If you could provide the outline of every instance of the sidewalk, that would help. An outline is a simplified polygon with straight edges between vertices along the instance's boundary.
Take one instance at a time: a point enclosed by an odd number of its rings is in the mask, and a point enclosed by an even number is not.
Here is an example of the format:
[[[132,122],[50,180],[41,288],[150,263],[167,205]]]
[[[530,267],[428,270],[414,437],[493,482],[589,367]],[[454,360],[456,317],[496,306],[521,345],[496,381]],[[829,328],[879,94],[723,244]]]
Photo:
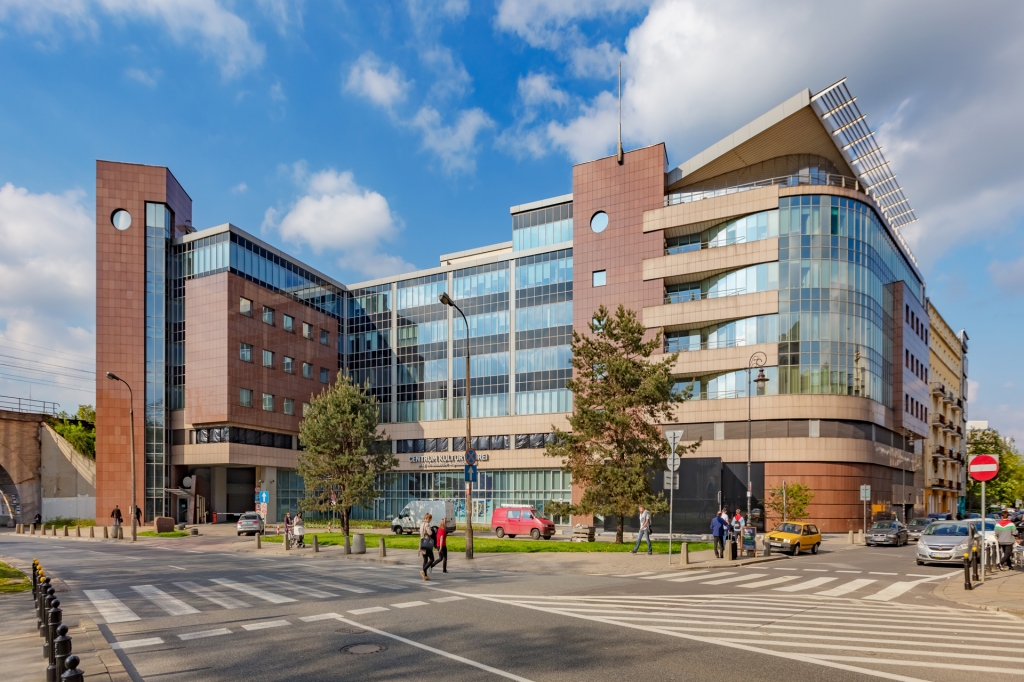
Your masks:
[[[983,609],[1007,612],[1019,616],[1024,616],[1024,572],[1019,571],[996,572],[988,576],[984,584],[975,584],[974,590],[964,590],[963,579],[951,579],[941,582],[932,593],[942,599],[966,606]]]
[[[43,640],[38,634],[31,591],[19,593],[0,595],[0,634],[0,659],[3,663],[3,679],[7,682],[39,682],[45,679],[46,661],[42,658]],[[131,678],[95,623],[78,612],[73,602],[64,605],[66,589],[54,593],[62,601],[63,621],[70,628],[68,633],[72,638],[72,652],[82,660],[79,666],[87,679],[102,682],[130,682]],[[5,562],[15,566],[27,574],[32,568],[8,557],[0,557]]]

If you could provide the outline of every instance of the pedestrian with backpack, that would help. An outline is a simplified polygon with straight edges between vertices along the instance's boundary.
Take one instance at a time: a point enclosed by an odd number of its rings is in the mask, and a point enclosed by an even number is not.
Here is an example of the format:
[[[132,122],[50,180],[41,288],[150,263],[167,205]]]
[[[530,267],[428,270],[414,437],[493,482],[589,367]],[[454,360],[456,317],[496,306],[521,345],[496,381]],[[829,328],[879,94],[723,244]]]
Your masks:
[[[427,513],[419,527],[420,541],[420,547],[419,551],[423,559],[423,563],[421,573],[423,580],[428,581],[430,580],[426,569],[430,568],[434,561],[433,549],[435,545],[434,535],[430,523],[432,519],[432,515]]]
[[[716,558],[724,558],[725,554],[725,541],[729,531],[730,527],[729,523],[719,514],[714,517],[711,522],[711,532],[713,537],[715,554]]]
[[[443,573],[447,573],[447,542],[446,519],[442,519],[436,532],[436,538],[435,543],[438,550],[437,559],[433,561],[430,567],[431,569],[438,564],[442,565]]]

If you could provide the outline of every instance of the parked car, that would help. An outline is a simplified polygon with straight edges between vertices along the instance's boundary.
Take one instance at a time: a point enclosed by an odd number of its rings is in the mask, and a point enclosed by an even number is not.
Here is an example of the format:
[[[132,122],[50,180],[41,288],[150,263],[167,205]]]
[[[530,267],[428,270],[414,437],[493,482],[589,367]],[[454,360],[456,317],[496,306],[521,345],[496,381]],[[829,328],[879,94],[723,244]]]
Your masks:
[[[495,510],[492,515],[491,528],[497,537],[501,538],[507,535],[511,538],[515,538],[518,534],[529,534],[532,539],[536,540],[542,537],[546,540],[551,538],[556,530],[553,522],[543,518],[540,512],[530,505],[503,505]]]
[[[974,526],[977,533],[980,529],[980,520],[971,522],[967,521],[952,522],[936,521],[929,525],[922,533],[917,545],[917,553],[916,560],[918,565],[933,563],[955,563],[962,564],[964,554],[967,550],[970,524]],[[993,533],[989,532],[985,542],[990,546],[998,544]],[[986,522],[988,531],[994,530],[994,523]]]
[[[796,556],[803,550],[810,550],[813,555],[817,553],[821,543],[821,535],[819,530],[814,524],[799,522],[784,522],[777,525],[774,530],[766,535],[764,544],[773,549],[777,549],[784,552],[788,551],[791,555]]]
[[[432,515],[432,527],[437,529],[442,519],[446,520],[446,532],[453,533],[456,529],[454,503],[450,500],[419,500],[410,502],[391,522],[392,531],[396,534],[400,535],[405,532],[410,533],[418,533],[420,525],[428,512]]]
[[[264,534],[265,530],[265,526],[263,518],[256,511],[244,513],[240,516],[236,526],[238,537],[244,533],[247,535]]]
[[[918,540],[925,529],[931,524],[938,520],[931,518],[914,518],[907,524],[908,536],[909,540]]]
[[[955,520],[953,513],[930,513],[926,518],[933,520],[948,520],[950,521]]]
[[[897,547],[907,544],[909,537],[908,529],[900,521],[892,521],[876,521],[868,531],[865,540],[867,546],[884,545],[893,545]]]

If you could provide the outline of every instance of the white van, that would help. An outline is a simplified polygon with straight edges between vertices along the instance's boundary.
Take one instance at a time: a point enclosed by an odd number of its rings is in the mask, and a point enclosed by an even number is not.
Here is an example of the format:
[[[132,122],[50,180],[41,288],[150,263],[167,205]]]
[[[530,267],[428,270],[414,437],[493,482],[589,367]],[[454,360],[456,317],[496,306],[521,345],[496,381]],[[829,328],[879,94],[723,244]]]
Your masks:
[[[442,519],[447,519],[446,531],[450,533],[454,532],[456,527],[454,506],[452,500],[420,500],[410,502],[391,523],[392,531],[396,534],[408,533],[415,534],[419,532],[419,527],[428,512],[432,515],[432,527],[438,527]]]

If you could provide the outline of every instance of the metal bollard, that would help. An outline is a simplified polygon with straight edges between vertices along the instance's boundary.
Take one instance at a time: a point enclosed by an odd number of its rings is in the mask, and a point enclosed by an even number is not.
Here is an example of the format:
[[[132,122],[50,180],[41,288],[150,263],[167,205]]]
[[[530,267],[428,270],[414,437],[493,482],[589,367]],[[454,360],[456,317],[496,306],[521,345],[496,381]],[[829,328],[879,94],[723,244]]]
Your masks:
[[[57,534],[57,528],[55,524],[51,524],[51,536],[56,538]]]
[[[80,526],[75,525],[75,536],[77,537],[81,537],[81,531]]]
[[[350,535],[345,531],[344,538],[344,555],[351,555]]]
[[[46,634],[46,624],[47,612],[50,607],[50,602],[53,598],[54,588],[50,586],[48,577],[43,581],[46,583],[40,603],[40,609],[37,620],[39,628],[39,635],[45,638]]]
[[[972,565],[973,581],[980,581],[979,570],[980,561],[977,547],[970,547],[970,560]]]
[[[689,565],[689,543],[688,541],[681,542],[680,555],[680,561],[681,565]]]
[[[124,539],[123,532],[123,526],[118,526],[117,529],[117,539],[122,540]]]
[[[379,558],[386,558],[386,551],[385,538],[382,534],[379,539]]]
[[[256,547],[257,549],[261,549],[262,545],[261,544],[261,534],[257,532],[255,535],[255,541]]]
[[[313,537],[313,542],[312,544],[314,553],[318,553],[319,551],[318,541],[318,537],[315,533],[312,537]]]
[[[89,538],[95,538],[95,527],[90,525],[89,530]]]
[[[108,531],[108,527],[107,526],[103,526],[103,538],[105,539],[109,539]]]
[[[855,543],[854,538],[854,531],[850,529],[848,539],[849,544],[853,544]]]
[[[44,656],[50,665],[54,665],[54,651],[53,642],[57,636],[56,629],[61,624],[62,618],[62,612],[59,599],[52,599],[51,606],[47,613],[46,638],[44,646]]]
[[[771,557],[771,546],[769,542],[768,542],[766,537],[766,540],[763,544],[763,550],[762,557]]]
[[[78,655],[70,654],[65,661],[65,666],[67,669],[61,676],[61,682],[84,682],[84,675],[78,668],[80,661]]]
[[[35,524],[31,524],[29,535],[35,535]]]
[[[361,533],[353,533],[353,553],[358,554],[366,554],[365,534]]]
[[[286,532],[284,535],[283,542],[283,546],[285,551],[288,551],[290,548],[290,544],[289,540],[290,540],[288,533]]]
[[[68,528],[67,524],[62,527],[63,535],[63,537],[69,537]]]
[[[973,586],[971,581],[970,566],[971,564],[970,555],[969,551],[964,554],[963,560],[964,566],[964,590],[972,590]]]
[[[38,577],[39,563],[37,559],[33,559],[32,564],[32,591],[33,599],[35,599],[37,594],[38,581]]]
[[[66,671],[65,664],[66,659],[71,653],[72,646],[71,637],[67,636],[68,628],[66,624],[61,624],[56,628],[57,636],[54,641],[54,655],[56,667],[56,679],[59,679],[62,674]]]

